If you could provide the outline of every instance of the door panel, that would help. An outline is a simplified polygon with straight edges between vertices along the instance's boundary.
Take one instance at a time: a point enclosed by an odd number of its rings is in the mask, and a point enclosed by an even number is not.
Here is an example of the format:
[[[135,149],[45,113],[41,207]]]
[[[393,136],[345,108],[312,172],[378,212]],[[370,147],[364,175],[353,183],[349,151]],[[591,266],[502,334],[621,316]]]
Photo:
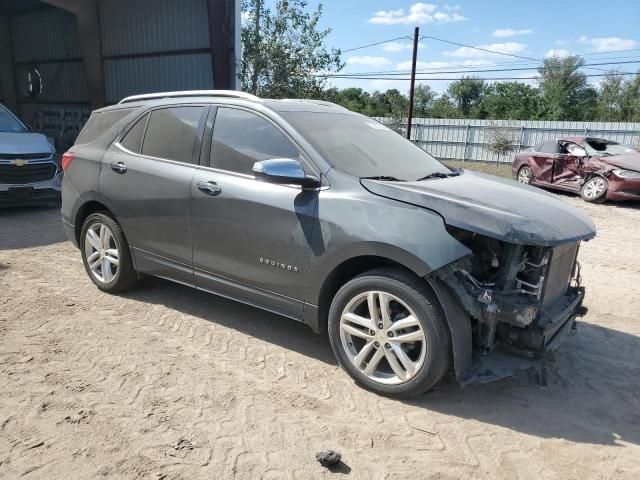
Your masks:
[[[190,163],[199,155],[205,120],[209,108],[201,105],[182,105],[156,108],[146,113],[107,151],[103,159],[100,182],[101,191],[110,201],[132,247],[137,269],[142,272],[168,277],[186,283],[193,284],[192,248],[190,209],[191,182],[195,169]]]
[[[191,190],[192,202],[193,260],[197,284],[202,288],[233,297],[294,318],[302,318],[302,301],[306,279],[309,256],[308,240],[311,236],[318,195],[317,191],[303,190],[297,187],[271,184],[240,175],[200,169],[193,178]],[[198,184],[215,185],[219,191],[215,195],[204,191]]]
[[[100,188],[104,195],[111,201],[117,220],[121,223],[131,247],[148,252],[144,257],[134,252],[138,268],[152,274],[163,276],[170,276],[170,263],[177,263],[189,267],[179,275],[181,281],[192,282],[191,263],[192,256],[190,214],[190,195],[191,181],[195,170],[191,165],[152,159],[122,151],[119,147],[113,146],[105,153],[100,179]],[[126,172],[120,173],[109,168],[112,163],[126,165]],[[151,261],[155,255],[165,258],[154,267]]]
[[[536,182],[543,183],[551,183],[553,178],[554,158],[555,154],[542,153],[538,152],[534,152],[530,158],[530,163],[533,176]]]
[[[582,166],[581,161],[578,157],[568,154],[559,154],[555,162],[554,173],[554,184],[558,184],[560,186],[579,189],[579,185],[581,178],[581,174]]]

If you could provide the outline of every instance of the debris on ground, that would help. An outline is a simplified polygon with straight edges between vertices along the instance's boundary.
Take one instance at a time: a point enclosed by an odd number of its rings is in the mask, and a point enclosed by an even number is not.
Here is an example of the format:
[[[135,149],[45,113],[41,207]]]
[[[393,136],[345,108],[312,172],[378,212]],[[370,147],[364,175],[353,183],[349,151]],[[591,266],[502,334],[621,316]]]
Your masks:
[[[316,453],[316,459],[322,466],[327,467],[334,465],[340,461],[341,457],[340,453],[339,453],[334,450],[328,449],[330,450],[324,450]]]

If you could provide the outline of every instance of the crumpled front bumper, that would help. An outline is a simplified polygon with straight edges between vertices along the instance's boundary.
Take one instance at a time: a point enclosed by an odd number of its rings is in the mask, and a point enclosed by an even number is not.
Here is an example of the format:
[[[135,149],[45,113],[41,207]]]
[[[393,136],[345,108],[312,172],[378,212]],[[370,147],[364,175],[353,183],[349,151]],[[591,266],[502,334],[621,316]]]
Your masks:
[[[619,201],[640,200],[640,178],[621,178],[614,175],[612,175],[607,179],[608,183],[608,188],[606,198],[609,200]]]
[[[584,289],[580,287],[573,296],[563,297],[548,313],[547,324],[541,329],[542,341],[542,349],[538,351],[524,351],[516,352],[506,342],[498,346],[491,352],[485,355],[474,351],[471,367],[459,381],[463,385],[475,383],[487,383],[515,376],[527,370],[539,368],[548,353],[556,350],[566,339],[570,335],[576,332],[577,328],[576,317],[584,315],[585,309],[582,305],[584,298]]]

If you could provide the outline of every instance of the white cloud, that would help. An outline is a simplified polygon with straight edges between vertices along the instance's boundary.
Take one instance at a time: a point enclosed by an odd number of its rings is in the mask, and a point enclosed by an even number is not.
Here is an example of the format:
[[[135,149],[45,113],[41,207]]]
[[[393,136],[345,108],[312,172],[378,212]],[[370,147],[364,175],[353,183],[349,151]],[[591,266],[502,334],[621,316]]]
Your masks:
[[[498,43],[482,45],[478,45],[476,48],[512,55],[520,53],[526,50],[526,45],[521,43],[513,42],[508,42],[506,43]],[[445,54],[444,55],[456,57],[484,57],[497,55],[493,53],[468,47],[461,47],[455,50],[442,52]]]
[[[387,52],[400,52],[406,50],[413,50],[413,43],[409,42],[391,42],[383,45],[383,50]],[[427,46],[423,43],[419,43],[419,49],[424,48]]]
[[[412,5],[407,12],[405,9],[389,10],[382,10],[375,12],[369,20],[370,23],[387,25],[406,24],[443,23],[457,22],[469,19],[455,12],[455,7],[450,7],[448,12],[440,11],[437,5],[428,3],[419,2]]]
[[[350,65],[360,65],[376,67],[380,67],[388,65],[391,63],[387,58],[380,56],[352,56],[347,59],[346,63]]]
[[[519,35],[525,35],[533,33],[533,30],[529,29],[516,29],[507,28],[503,29],[496,29],[491,35],[495,37],[504,38],[511,37]]]
[[[611,37],[589,38],[585,36],[581,36],[578,42],[591,45],[596,52],[613,51],[633,49],[638,45],[638,41],[631,39],[625,39],[617,37]]]
[[[562,57],[567,57],[573,55],[568,50],[564,49],[551,49],[546,52],[545,56],[546,58],[557,57],[561,58]]]

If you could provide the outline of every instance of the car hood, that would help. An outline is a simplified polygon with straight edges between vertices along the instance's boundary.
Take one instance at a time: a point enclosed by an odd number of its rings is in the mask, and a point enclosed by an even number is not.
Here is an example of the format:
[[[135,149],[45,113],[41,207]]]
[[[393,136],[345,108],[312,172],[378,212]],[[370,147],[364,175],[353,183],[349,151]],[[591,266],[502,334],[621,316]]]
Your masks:
[[[619,155],[611,156],[607,156],[597,157],[599,161],[623,169],[631,170],[636,171],[640,171],[640,153],[635,153],[633,154]]]
[[[45,135],[34,133],[18,133],[0,132],[0,154],[16,154],[39,153],[46,153],[47,155],[52,153],[52,148]]]
[[[361,179],[361,183],[370,192],[384,197],[427,208],[441,215],[446,224],[510,243],[530,245],[549,246],[593,238],[596,232],[594,224],[584,212],[563,202],[552,195],[535,188],[497,177],[464,171],[460,176],[413,182],[391,182]]]

